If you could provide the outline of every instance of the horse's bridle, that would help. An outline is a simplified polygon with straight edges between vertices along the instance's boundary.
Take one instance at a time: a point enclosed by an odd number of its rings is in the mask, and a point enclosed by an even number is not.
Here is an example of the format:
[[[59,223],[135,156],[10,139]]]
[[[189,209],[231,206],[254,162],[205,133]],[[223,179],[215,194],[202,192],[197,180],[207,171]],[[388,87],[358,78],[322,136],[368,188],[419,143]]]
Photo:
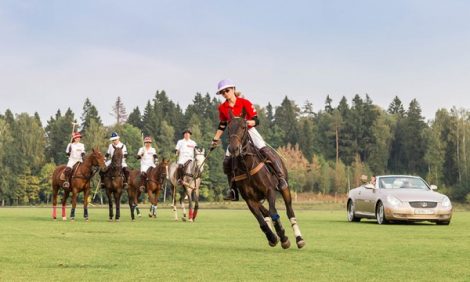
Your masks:
[[[232,134],[230,131],[230,126],[227,126],[229,130],[229,143],[232,138],[236,138],[239,142],[240,144],[238,148],[241,157],[242,155],[242,158],[245,154],[246,149],[248,145],[247,139],[247,137],[249,142],[251,139],[250,135],[248,133],[248,126],[246,123],[246,121],[244,121],[245,123],[245,125],[242,136],[241,137],[237,134]],[[234,118],[229,122],[230,124],[234,119]],[[233,153],[230,153],[232,157],[235,157],[231,154]],[[235,117],[238,118],[240,117]]]

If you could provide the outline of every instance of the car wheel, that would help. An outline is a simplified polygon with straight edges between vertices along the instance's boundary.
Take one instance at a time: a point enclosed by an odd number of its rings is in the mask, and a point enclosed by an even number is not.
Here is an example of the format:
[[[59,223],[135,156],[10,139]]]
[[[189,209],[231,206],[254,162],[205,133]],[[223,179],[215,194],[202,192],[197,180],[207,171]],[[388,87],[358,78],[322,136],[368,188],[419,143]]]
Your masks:
[[[450,221],[437,221],[436,224],[439,225],[449,225],[450,223]]]
[[[349,200],[347,206],[347,213],[348,221],[351,222],[359,222],[361,220],[360,218],[355,216],[354,204],[352,200]]]
[[[376,211],[376,215],[377,223],[380,224],[384,224],[388,223],[385,216],[383,203],[379,201],[377,204]]]

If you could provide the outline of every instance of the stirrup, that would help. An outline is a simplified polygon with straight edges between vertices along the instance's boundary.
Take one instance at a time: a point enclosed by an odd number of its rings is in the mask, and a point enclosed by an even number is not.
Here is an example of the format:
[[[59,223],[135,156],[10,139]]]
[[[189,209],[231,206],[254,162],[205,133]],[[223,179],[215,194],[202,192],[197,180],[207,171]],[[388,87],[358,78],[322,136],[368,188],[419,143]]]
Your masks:
[[[238,193],[232,188],[230,188],[230,190],[228,192],[223,198],[224,201],[237,201],[239,200]]]
[[[69,188],[70,187],[70,183],[68,181],[64,181],[64,183],[62,185],[63,188]]]
[[[145,188],[146,187],[142,185],[142,186],[139,187],[140,192],[144,192]]]

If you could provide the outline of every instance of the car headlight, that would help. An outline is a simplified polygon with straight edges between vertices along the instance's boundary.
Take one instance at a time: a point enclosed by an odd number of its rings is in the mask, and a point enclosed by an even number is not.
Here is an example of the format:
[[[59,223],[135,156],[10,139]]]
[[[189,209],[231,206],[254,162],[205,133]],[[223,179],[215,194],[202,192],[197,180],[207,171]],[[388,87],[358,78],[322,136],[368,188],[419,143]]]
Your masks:
[[[387,202],[393,206],[399,206],[401,203],[401,201],[394,196],[390,195],[387,195]]]
[[[441,204],[443,208],[444,207],[449,207],[451,206],[451,202],[449,198],[448,197],[444,197],[444,199],[443,199]]]

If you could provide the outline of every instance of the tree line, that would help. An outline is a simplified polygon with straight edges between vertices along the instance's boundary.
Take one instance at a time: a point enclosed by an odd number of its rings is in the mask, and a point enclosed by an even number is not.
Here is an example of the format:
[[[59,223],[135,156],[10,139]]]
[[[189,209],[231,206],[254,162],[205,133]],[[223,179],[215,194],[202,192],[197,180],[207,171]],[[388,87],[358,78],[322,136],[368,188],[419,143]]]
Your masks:
[[[256,105],[260,122],[258,129],[268,144],[278,150],[288,167],[290,188],[296,193],[311,192],[327,194],[346,193],[349,188],[359,185],[359,175],[402,174],[420,175],[430,183],[438,185],[440,190],[456,201],[470,201],[470,159],[467,155],[470,132],[470,112],[463,109],[438,109],[433,120],[426,122],[419,104],[414,98],[406,107],[398,97],[394,97],[387,110],[375,105],[367,94],[362,97],[356,94],[350,102],[344,97],[335,105],[328,95],[322,109],[315,112],[312,103],[307,101],[301,106],[286,96],[280,105],[274,106],[269,103],[265,106]],[[81,115],[77,116],[69,108],[64,113],[60,109],[43,125],[37,112],[33,115],[25,113],[15,114],[10,110],[0,115],[0,200],[2,205],[34,204],[48,202],[50,195],[50,176],[57,165],[66,163],[65,149],[70,140],[73,121],[80,121],[78,129],[83,135],[82,141],[88,150],[96,147],[105,152],[111,132],[116,131],[127,146],[130,154],[128,161],[129,167],[139,169],[140,163],[134,156],[143,143],[142,136],[152,136],[160,158],[175,160],[174,149],[177,140],[182,139],[182,131],[188,127],[193,131],[192,139],[207,150],[218,124],[218,114],[217,107],[221,101],[206,94],[196,93],[190,105],[184,110],[163,91],[156,91],[155,95],[142,108],[136,107],[128,114],[122,99],[118,97],[112,107],[115,124],[105,127],[96,108],[88,97],[84,103]],[[211,153],[206,162],[208,168],[204,171],[201,192],[201,198],[210,201],[220,201],[227,184],[222,169],[223,149],[219,148]],[[226,136],[221,147],[226,147]]]

